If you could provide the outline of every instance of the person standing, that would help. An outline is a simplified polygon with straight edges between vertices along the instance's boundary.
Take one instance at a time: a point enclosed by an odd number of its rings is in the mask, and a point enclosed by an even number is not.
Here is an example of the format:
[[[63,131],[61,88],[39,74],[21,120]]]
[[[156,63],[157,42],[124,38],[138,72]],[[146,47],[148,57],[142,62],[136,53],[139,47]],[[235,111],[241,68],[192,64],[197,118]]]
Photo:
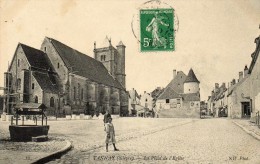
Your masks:
[[[111,115],[107,109],[106,112],[104,115],[104,120],[103,118],[104,126],[106,126],[104,125],[108,122],[108,118],[112,118]]]
[[[116,142],[115,137],[115,132],[114,127],[112,123],[112,118],[110,117],[106,120],[109,121],[105,124],[106,134],[106,142],[105,140],[106,144],[106,152],[108,152],[108,146],[110,139],[112,143],[114,148],[114,151],[118,151],[120,150],[116,148],[115,143]]]

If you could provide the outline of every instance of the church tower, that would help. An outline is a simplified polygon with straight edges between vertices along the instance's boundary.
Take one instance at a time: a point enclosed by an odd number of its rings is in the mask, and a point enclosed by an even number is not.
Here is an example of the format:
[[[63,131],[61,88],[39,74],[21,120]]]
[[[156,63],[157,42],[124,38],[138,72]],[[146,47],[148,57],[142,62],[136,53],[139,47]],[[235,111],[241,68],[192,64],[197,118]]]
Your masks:
[[[185,94],[190,93],[199,93],[200,89],[199,87],[199,83],[200,83],[193,71],[194,70],[190,69],[187,77],[186,78],[185,82],[184,83],[184,92]]]
[[[123,87],[125,87],[125,46],[121,40],[117,46],[116,45],[117,48],[114,47],[111,42],[111,39],[106,38],[106,43],[105,47],[100,48],[96,48],[96,43],[94,43],[94,55],[95,59],[103,63],[103,64],[111,75],[120,82]]]

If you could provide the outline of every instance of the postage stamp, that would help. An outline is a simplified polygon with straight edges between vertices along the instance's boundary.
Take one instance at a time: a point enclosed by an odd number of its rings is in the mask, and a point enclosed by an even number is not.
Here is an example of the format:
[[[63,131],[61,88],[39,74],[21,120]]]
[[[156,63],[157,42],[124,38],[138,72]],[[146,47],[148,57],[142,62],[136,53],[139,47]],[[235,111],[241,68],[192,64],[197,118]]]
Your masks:
[[[175,47],[174,36],[174,11],[175,10],[171,9],[161,8],[163,9],[141,9],[139,15],[140,13],[140,48],[142,52],[149,51],[174,51]]]

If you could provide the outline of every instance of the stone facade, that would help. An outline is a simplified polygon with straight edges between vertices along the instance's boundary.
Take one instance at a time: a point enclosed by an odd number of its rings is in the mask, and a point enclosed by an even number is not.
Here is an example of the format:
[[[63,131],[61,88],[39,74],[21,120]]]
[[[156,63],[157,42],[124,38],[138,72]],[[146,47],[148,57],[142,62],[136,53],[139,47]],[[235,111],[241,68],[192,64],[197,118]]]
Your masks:
[[[121,43],[117,46],[118,52],[112,45],[109,49],[113,51],[107,64],[104,62],[96,60],[71,48],[60,42],[46,37],[41,46],[41,50],[38,50],[25,45],[19,44],[17,48],[8,72],[5,75],[5,84],[9,79],[10,87],[10,93],[14,93],[18,95],[16,98],[15,102],[21,103],[30,102],[43,103],[48,107],[47,112],[48,115],[81,114],[81,113],[95,115],[93,114],[105,113],[105,110],[109,110],[111,114],[119,114],[123,111],[128,108],[128,100],[125,88],[125,61],[125,46]],[[42,60],[34,60],[35,54],[42,58]],[[10,98],[10,102],[15,100]],[[111,53],[106,52],[107,56]]]

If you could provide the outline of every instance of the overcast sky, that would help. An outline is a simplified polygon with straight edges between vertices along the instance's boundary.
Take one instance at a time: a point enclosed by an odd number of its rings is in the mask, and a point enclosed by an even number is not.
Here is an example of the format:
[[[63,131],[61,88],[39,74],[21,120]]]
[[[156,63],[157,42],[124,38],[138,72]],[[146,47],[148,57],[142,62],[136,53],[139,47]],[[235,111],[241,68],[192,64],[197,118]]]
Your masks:
[[[103,45],[106,36],[111,37],[113,46],[116,46],[121,39],[126,46],[126,85],[127,89],[136,88],[140,95],[144,91],[150,92],[157,86],[165,87],[172,79],[173,70],[182,71],[187,75],[190,68],[192,68],[200,82],[202,100],[206,100],[215,83],[229,82],[234,78],[238,79],[238,72],[243,70],[245,65],[250,65],[252,53],[255,49],[254,39],[259,35],[260,31],[259,27],[260,21],[260,0],[197,0],[193,1],[187,0],[169,0],[162,1],[174,8],[179,20],[179,29],[175,37],[176,49],[174,52],[164,52],[144,53],[140,52],[139,43],[132,33],[131,23],[134,17],[134,25],[139,23],[135,20],[138,9],[146,0],[103,0],[98,0],[94,1],[90,0],[21,0],[17,1],[7,0],[0,0],[0,86],[3,86],[4,78],[4,73],[7,69],[8,61],[11,61],[18,43],[20,42],[39,49],[42,42],[45,36],[54,38],[88,55],[93,57],[93,42],[97,41],[97,48]],[[138,33],[138,28],[134,27],[134,31]]]

